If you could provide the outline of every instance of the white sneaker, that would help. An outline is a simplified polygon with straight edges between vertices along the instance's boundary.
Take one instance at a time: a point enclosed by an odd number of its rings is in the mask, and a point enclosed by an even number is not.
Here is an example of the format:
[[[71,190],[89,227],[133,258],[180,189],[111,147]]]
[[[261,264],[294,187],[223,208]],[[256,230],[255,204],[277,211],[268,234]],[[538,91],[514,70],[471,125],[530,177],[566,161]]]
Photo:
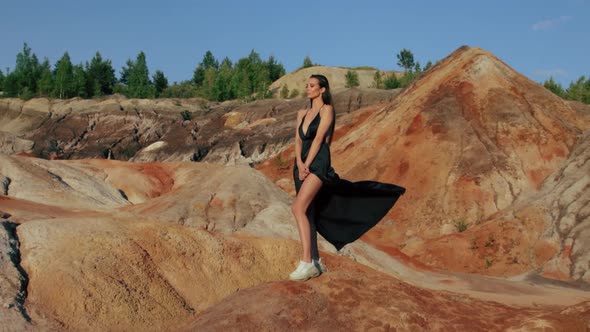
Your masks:
[[[295,281],[304,281],[309,279],[320,275],[320,271],[316,267],[313,261],[308,263],[301,260],[295,271],[290,274],[289,279]]]
[[[320,258],[316,261],[317,260],[313,260],[313,262],[318,270],[321,272],[319,273],[326,273],[328,271],[327,267],[323,264],[321,258]]]
[[[290,275],[292,274],[299,273],[300,273],[300,272],[303,268],[305,266],[306,262],[300,260],[297,267]]]

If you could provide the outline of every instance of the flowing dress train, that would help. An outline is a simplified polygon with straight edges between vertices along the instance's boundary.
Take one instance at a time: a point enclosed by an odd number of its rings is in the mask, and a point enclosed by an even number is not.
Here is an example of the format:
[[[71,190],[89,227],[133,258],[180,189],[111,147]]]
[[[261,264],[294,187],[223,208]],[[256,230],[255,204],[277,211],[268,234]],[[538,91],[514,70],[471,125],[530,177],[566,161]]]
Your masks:
[[[335,172],[331,165],[331,161],[329,144],[324,140],[319,151],[310,166],[310,172],[316,175],[323,183],[322,187],[314,199],[307,212],[310,222],[314,222],[318,233],[339,250],[347,244],[356,240],[373,227],[388,213],[400,196],[404,194],[405,188],[393,184],[370,181],[351,182],[340,178]],[[302,144],[301,159],[305,162],[319,126],[320,115],[319,112],[309,125],[307,132],[303,131],[304,116],[298,129]],[[298,169],[296,161],[293,174],[297,194],[302,184],[298,177]],[[332,136],[332,129],[325,135]]]

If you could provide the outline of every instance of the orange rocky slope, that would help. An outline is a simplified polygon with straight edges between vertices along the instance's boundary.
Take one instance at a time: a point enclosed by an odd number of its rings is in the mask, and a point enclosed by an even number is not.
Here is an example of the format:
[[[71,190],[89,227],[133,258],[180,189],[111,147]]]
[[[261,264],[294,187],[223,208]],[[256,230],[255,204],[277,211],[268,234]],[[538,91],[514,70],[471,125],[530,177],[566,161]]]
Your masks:
[[[545,234],[553,229],[551,222],[541,218],[525,221],[513,219],[503,228],[488,229],[483,224],[512,206],[538,194],[549,176],[569,163],[568,159],[581,140],[581,134],[590,128],[590,107],[567,102],[517,72],[488,52],[477,48],[462,47],[435,66],[383,108],[367,108],[343,118],[332,147],[333,166],[342,177],[353,180],[370,179],[401,184],[408,191],[383,221],[363,238],[380,249],[397,248],[427,264],[453,270],[499,275],[514,275],[539,268],[561,251],[562,243],[553,240],[546,244]],[[289,169],[277,173],[276,161],[269,161],[258,168],[291,193]],[[481,252],[455,264],[449,262],[468,253],[472,242]],[[432,241],[437,241],[438,258],[446,255],[447,259],[433,258],[428,248]],[[463,223],[470,229],[469,235],[459,234],[456,226]],[[292,148],[283,153],[280,160],[292,160],[294,154]],[[494,246],[503,246],[502,250],[486,250]],[[493,265],[506,259],[511,263]],[[458,236],[462,245],[454,245]],[[525,251],[528,257],[517,257]],[[587,223],[587,216],[580,221]]]
[[[7,180],[0,198],[0,277],[9,283],[0,283],[0,299],[5,307],[0,309],[0,318],[6,319],[8,329],[49,330],[158,330],[189,317],[237,290],[273,280],[283,279],[288,273],[297,249],[295,241],[251,238],[245,235],[223,236],[241,229],[244,233],[275,234],[292,237],[296,231],[290,221],[289,198],[262,175],[245,166],[226,167],[219,165],[195,163],[133,163],[105,160],[52,161],[26,157],[0,155],[0,175]]]
[[[582,328],[588,320],[588,292],[566,288],[444,274],[385,259],[381,260],[394,274],[378,272],[349,258],[323,253],[330,272],[307,284],[284,281],[297,259],[299,250],[294,223],[289,210],[290,198],[259,173],[247,167],[231,167],[200,163],[133,163],[104,160],[50,161],[32,158],[0,155],[0,174],[11,180],[0,197],[1,223],[0,236],[0,277],[9,282],[0,283],[0,298],[6,305],[0,309],[0,317],[8,330],[143,330],[147,331],[227,328],[238,330],[259,327],[266,331],[287,326],[311,329],[318,327],[334,328],[348,326],[354,330],[391,327],[400,330],[444,330],[450,327],[493,330],[541,326],[574,330]],[[347,314],[353,305],[356,309],[353,315]],[[383,313],[373,319],[370,312]],[[357,242],[351,249],[362,249]],[[361,254],[353,253],[353,258],[362,258]]]

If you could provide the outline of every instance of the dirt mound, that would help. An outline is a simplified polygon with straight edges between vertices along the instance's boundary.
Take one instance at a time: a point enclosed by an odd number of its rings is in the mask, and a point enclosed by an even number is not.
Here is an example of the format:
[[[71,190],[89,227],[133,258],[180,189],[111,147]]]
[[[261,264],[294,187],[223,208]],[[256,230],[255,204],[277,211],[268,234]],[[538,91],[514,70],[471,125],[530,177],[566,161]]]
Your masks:
[[[346,75],[349,70],[354,72],[357,74],[360,88],[374,88],[374,75],[379,70],[373,69],[352,69],[339,67],[317,66],[311,66],[313,67],[304,68],[285,75],[273,82],[269,88],[273,93],[278,94],[285,85],[291,93],[296,89],[300,94],[305,92],[305,87],[310,76],[314,74],[320,74],[326,76],[326,77],[330,83],[330,88],[336,90],[342,89],[346,87]],[[380,71],[383,79],[384,79],[389,75],[400,75],[403,73],[390,71]]]
[[[367,270],[361,272],[344,270],[326,274],[307,283],[279,282],[271,283],[240,291],[211,307],[181,328],[180,331],[259,330],[267,331],[296,330],[358,331],[377,330],[391,331],[486,331],[531,330],[541,327],[554,330],[584,331],[590,316],[590,307],[588,303],[563,309],[523,309],[506,306],[498,303],[481,301],[446,293],[420,289],[382,274]]]

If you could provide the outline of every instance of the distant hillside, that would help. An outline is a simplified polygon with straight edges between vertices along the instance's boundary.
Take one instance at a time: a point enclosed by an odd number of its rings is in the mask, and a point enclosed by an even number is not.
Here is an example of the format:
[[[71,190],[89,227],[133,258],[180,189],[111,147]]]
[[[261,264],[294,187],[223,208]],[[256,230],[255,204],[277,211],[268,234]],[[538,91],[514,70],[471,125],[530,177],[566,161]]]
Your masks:
[[[330,83],[331,89],[345,88],[346,78],[346,73],[351,69],[339,67],[318,66],[314,66],[294,71],[283,76],[270,85],[270,89],[276,96],[285,84],[286,84],[289,90],[297,89],[300,92],[304,91],[307,81],[312,74],[321,74],[327,77]],[[372,69],[353,69],[358,75],[360,86],[362,88],[367,88],[372,86],[376,70]],[[400,76],[401,72],[387,71],[381,71],[385,73],[383,78],[394,73]]]

